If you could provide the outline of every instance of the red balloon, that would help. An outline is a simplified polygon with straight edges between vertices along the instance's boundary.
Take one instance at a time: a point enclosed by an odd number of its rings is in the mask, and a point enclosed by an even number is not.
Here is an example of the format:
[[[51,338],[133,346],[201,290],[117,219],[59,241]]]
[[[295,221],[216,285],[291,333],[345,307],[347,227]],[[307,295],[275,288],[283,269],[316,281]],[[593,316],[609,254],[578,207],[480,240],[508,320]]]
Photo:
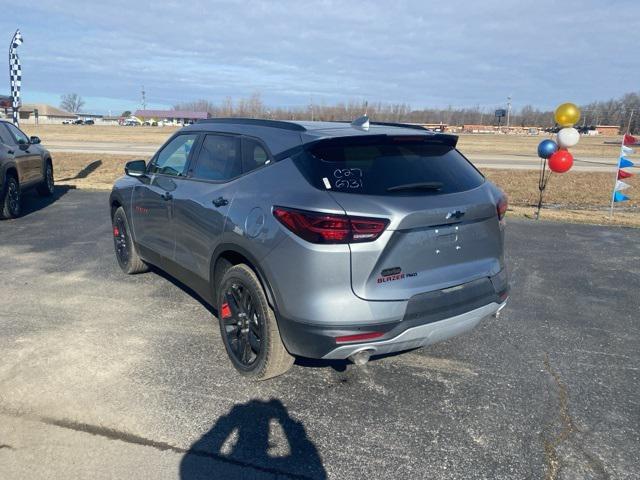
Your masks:
[[[566,150],[558,150],[549,158],[548,163],[550,170],[557,173],[564,173],[571,169],[573,162],[573,156]]]

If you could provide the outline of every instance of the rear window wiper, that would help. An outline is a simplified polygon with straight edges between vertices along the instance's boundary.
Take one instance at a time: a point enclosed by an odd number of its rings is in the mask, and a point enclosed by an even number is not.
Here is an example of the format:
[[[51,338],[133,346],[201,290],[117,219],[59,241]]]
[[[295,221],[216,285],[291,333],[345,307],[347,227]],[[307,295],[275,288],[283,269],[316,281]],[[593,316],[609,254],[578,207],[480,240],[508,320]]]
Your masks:
[[[398,185],[387,188],[387,191],[391,192],[395,191],[412,190],[432,190],[436,191],[442,189],[444,183],[440,182],[421,182],[419,183],[411,183]]]

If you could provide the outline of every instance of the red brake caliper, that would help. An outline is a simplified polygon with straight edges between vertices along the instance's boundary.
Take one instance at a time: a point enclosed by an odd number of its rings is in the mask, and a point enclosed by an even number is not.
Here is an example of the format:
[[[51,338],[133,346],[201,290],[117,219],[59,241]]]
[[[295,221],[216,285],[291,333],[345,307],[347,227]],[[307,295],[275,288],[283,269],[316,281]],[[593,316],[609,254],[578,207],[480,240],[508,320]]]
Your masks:
[[[222,306],[221,310],[221,314],[223,319],[231,317],[232,313],[228,303],[223,303]]]
[[[113,233],[115,237],[119,236],[120,234],[119,228],[117,226],[113,226]]]

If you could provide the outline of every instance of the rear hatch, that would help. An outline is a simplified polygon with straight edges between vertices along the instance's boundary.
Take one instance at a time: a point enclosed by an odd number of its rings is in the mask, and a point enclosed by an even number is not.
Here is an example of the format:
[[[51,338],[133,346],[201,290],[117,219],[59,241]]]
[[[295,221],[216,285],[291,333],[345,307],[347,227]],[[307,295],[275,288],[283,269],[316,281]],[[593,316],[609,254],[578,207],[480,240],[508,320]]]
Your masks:
[[[371,135],[367,136],[335,138],[321,141],[310,147],[303,162],[308,180],[319,188],[327,190],[350,216],[388,219],[390,223],[384,233],[373,242],[350,243],[351,255],[352,287],[355,294],[367,300],[401,300],[425,292],[454,287],[480,278],[494,275],[501,270],[503,262],[503,232],[496,210],[500,192],[481,175],[455,148],[455,137],[444,135],[426,135],[406,136]]]

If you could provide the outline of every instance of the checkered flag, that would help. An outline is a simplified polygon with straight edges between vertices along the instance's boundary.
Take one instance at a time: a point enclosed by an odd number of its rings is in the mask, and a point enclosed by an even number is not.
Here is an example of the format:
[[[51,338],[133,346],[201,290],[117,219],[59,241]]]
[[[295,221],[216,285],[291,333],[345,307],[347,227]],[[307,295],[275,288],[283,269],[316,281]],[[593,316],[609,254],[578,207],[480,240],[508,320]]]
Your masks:
[[[19,123],[19,117],[18,112],[21,104],[20,101],[21,79],[21,65],[17,51],[17,47],[23,43],[23,39],[19,30],[16,31],[10,43],[9,54],[10,84],[11,88],[13,119],[13,123],[17,126]]]

